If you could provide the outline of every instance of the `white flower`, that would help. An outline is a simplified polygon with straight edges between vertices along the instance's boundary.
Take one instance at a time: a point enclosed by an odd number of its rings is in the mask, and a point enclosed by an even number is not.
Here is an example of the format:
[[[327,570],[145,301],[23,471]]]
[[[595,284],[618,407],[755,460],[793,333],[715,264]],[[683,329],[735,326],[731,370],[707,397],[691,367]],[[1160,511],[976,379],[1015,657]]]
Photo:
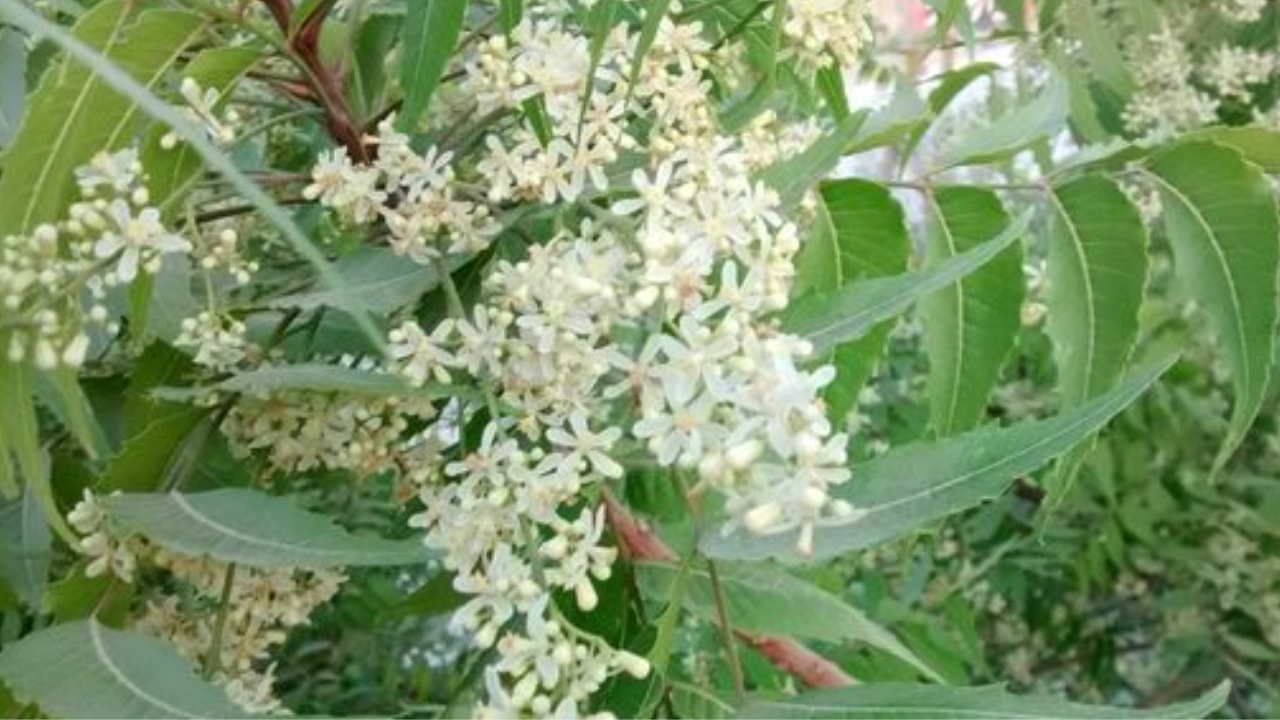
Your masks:
[[[607,454],[622,435],[621,429],[613,427],[594,434],[589,427],[587,417],[582,411],[575,411],[568,416],[572,433],[558,427],[549,429],[547,433],[548,440],[555,444],[570,450],[564,461],[571,466],[589,463],[594,470],[607,478],[620,478],[623,474],[623,468]]]
[[[416,322],[406,322],[390,333],[390,356],[401,362],[400,371],[415,387],[421,387],[433,376],[439,383],[448,383],[451,379],[448,368],[457,364],[455,356],[442,348],[452,335],[453,325],[451,321],[445,320],[428,336]]]
[[[135,214],[132,206],[123,199],[115,199],[106,207],[106,214],[109,224],[94,246],[94,253],[98,258],[107,259],[119,255],[114,277],[121,283],[131,282],[137,275],[140,268],[150,274],[158,271],[160,254],[191,251],[191,244],[183,238],[167,230],[161,221],[159,210],[148,206]]]

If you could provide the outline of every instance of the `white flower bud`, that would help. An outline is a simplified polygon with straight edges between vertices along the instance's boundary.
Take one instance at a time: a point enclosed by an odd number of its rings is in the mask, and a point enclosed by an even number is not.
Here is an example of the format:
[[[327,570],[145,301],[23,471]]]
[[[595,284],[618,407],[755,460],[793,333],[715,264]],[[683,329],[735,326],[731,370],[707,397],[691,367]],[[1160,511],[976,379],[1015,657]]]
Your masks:
[[[776,502],[769,502],[751,509],[743,517],[743,524],[748,531],[755,535],[762,535],[773,529],[782,514],[782,506]]]
[[[644,679],[649,675],[651,668],[649,662],[644,658],[627,651],[623,650],[617,652],[614,657],[615,664],[622,670],[636,679]]]
[[[593,586],[589,581],[585,579],[577,583],[574,589],[576,602],[580,610],[587,612],[593,611],[598,603],[598,596]]]

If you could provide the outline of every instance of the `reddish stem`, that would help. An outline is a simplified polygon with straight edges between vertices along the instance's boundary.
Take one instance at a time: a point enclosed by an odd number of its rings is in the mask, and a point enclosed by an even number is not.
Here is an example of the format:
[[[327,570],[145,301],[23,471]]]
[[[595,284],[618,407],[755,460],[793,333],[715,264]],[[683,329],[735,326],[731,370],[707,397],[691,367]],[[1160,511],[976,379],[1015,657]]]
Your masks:
[[[294,9],[291,0],[262,0],[286,39],[289,47],[296,59],[306,70],[314,98],[325,112],[327,129],[332,138],[345,148],[352,160],[363,163],[371,159],[369,149],[365,144],[359,125],[354,119],[347,103],[341,78],[320,58],[319,43],[321,32],[329,11],[336,0],[328,0],[313,10],[302,25],[294,30],[292,26]]]
[[[834,663],[789,638],[755,635],[735,630],[735,635],[775,666],[811,688],[841,687],[855,684],[855,680]],[[679,557],[659,537],[636,518],[606,490],[602,498],[607,517],[613,529],[623,556],[630,560],[677,562]]]

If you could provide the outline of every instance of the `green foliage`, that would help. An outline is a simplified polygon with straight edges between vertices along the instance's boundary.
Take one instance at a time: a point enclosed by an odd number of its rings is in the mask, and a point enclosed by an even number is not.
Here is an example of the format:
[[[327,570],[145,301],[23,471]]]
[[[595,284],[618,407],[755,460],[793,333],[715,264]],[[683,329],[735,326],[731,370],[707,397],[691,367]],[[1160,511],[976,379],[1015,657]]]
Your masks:
[[[325,517],[304,511],[286,499],[269,496],[253,490],[230,488],[200,493],[135,494],[112,496],[104,501],[112,519],[126,533],[136,533],[166,549],[192,556],[206,555],[216,560],[258,568],[299,567],[308,569],[353,566],[405,565],[424,562],[430,555],[422,543],[412,540],[392,541],[349,533]]]
[[[984,267],[924,301],[920,312],[926,329],[925,351],[930,363],[928,392],[933,430],[942,438],[973,428],[983,415],[989,395],[1020,328],[1020,313],[1024,290],[1021,246],[1015,244],[990,260]],[[946,262],[998,235],[1008,226],[1008,218],[996,194],[983,189],[956,187],[941,189],[929,197],[935,220],[929,238],[926,268]]]
[[[222,656],[156,631],[157,617],[209,620],[202,643],[322,574],[343,588],[290,618],[265,650],[244,650],[254,673],[275,666],[275,695],[303,715],[457,716],[530,688],[501,686],[486,670],[525,636],[568,628],[577,647],[626,649],[599,689],[573,708],[532,705],[564,694],[543,666],[519,712],[665,717],[1186,717],[1262,715],[1280,708],[1280,542],[1280,426],[1272,383],[1280,294],[1280,222],[1273,176],[1280,172],[1280,71],[1237,88],[1215,74],[1214,47],[1270,51],[1280,39],[1280,9],[1237,20],[1179,2],[1079,0],[975,8],[960,0],[930,0],[933,23],[903,37],[835,38],[868,45],[854,69],[827,38],[796,37],[798,3],[726,0],[526,4],[518,0],[244,4],[64,0],[0,6],[0,240],[34,247],[36,227],[62,221],[52,254],[66,257],[82,238],[65,216],[79,192],[75,171],[102,153],[136,146],[147,192],[127,202],[150,207],[199,254],[174,253],[124,284],[0,271],[0,291],[41,292],[107,318],[87,332],[83,363],[29,357],[17,341],[46,318],[0,311],[0,715],[239,717]],[[814,402],[758,432],[715,409],[700,428],[697,393],[671,404],[671,426],[707,447],[663,463],[635,423],[686,370],[715,397],[758,369],[704,355],[682,321],[732,335],[743,321],[712,306],[684,315],[690,293],[719,303],[749,300],[752,342],[806,339],[813,354],[770,347],[787,376],[831,377]],[[684,252],[688,236],[651,237],[614,205],[640,198],[708,234],[762,208],[770,249],[748,264],[732,235],[670,277],[655,258]],[[618,267],[566,262],[538,280],[622,307],[611,327],[581,321],[576,306],[520,307],[543,287],[502,285],[569,244],[609,242],[620,247]],[[722,146],[659,121],[705,94],[701,121],[757,162],[734,179],[708,174],[666,186],[664,165],[713,163]],[[1198,93],[1200,116],[1133,119],[1153,96],[1154,40],[1170,28],[1191,68],[1161,90]],[[583,436],[565,440],[559,387],[598,367],[606,382]],[[557,586],[545,611],[470,602],[545,584],[563,563],[581,567],[588,587]],[[431,550],[442,520],[461,521],[455,545],[507,543],[528,553],[465,564]],[[498,111],[479,113],[471,76],[524,88]],[[500,58],[540,21],[573,28],[538,51]],[[732,208],[684,205],[717,182],[751,188]],[[411,182],[388,182],[380,160],[449,156],[439,169],[405,163]],[[608,272],[648,273],[654,294],[616,292]],[[537,351],[547,363],[531,375],[497,367]],[[253,602],[237,598],[235,569],[264,584]],[[535,347],[493,341],[512,330],[543,329]],[[493,518],[516,497],[522,538]],[[599,555],[576,555],[556,542],[590,536]],[[250,263],[252,281],[238,283],[219,253]],[[617,472],[586,449],[567,457],[571,444],[601,442]],[[210,130],[210,120],[241,117],[231,140]],[[773,495],[752,509],[725,487]],[[1014,63],[988,62],[985,48],[1013,46]],[[417,338],[400,329],[416,324],[451,338]],[[661,85],[674,67],[688,69],[687,85]],[[139,552],[164,559],[135,568],[120,562]],[[786,526],[754,523],[786,505]],[[617,121],[607,144],[585,130]],[[400,134],[371,137],[392,113]],[[497,478],[473,497],[468,475]],[[458,359],[492,341],[485,363]],[[209,93],[191,108],[188,78]],[[422,228],[393,224],[407,207]],[[218,573],[222,595],[199,585]],[[621,100],[621,120],[598,114]]]
[[[110,629],[93,620],[64,623],[33,634],[0,651],[0,675],[18,699],[39,704],[43,708],[64,717],[108,718],[242,718],[245,714],[217,688],[199,679],[192,668],[166,643],[147,636]]]
[[[957,688],[884,684],[867,687],[819,691],[780,701],[761,701],[748,706],[738,718],[802,718],[811,720],[890,717],[941,718],[967,717],[1002,718],[1048,717],[1061,718],[1202,718],[1221,707],[1226,700],[1230,686],[1224,683],[1197,700],[1136,712],[1064,702],[1052,697],[1018,697],[999,687]]]

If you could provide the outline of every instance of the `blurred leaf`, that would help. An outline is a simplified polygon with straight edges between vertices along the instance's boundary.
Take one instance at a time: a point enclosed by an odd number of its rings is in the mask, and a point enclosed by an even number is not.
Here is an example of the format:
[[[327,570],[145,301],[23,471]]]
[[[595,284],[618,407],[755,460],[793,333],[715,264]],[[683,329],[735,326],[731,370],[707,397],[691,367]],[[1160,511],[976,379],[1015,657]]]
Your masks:
[[[21,600],[31,608],[39,609],[47,582],[52,553],[52,536],[42,513],[41,503],[29,485],[20,500],[0,506],[0,575]]]
[[[138,109],[134,102],[102,82],[96,74],[68,57],[58,68],[47,73],[39,88],[32,94],[25,119],[12,141],[0,181],[0,196],[6,199],[0,210],[0,236],[31,232],[38,224],[57,221],[78,192],[74,171],[100,152],[114,150],[129,144],[138,123]],[[145,10],[133,22],[130,10],[135,4],[122,0],[106,0],[87,12],[76,25],[75,34],[91,48],[98,50],[144,87],[155,87],[177,63],[183,51],[202,29],[203,19],[196,14],[162,9]]]
[[[942,151],[938,165],[940,169],[962,165],[985,164],[1010,157],[1036,142],[1055,135],[1062,130],[1070,112],[1070,90],[1067,82],[1058,71],[1050,68],[1046,84],[1034,97],[986,125],[957,135]]]
[[[863,643],[898,658],[929,678],[942,681],[935,670],[921,660],[889,631],[840,599],[780,569],[758,566],[728,564],[717,567],[727,603],[727,613],[734,629],[752,634],[777,635],[834,643]],[[717,621],[712,581],[704,568],[689,567],[683,605],[688,611],[709,622]],[[669,597],[680,572],[680,566],[672,563],[647,562],[635,565],[642,590],[654,600]]]
[[[7,27],[0,27],[0,149],[7,147],[11,138],[16,133],[24,111],[26,100],[26,83],[27,53],[26,38],[17,30]]]
[[[778,191],[784,208],[792,208],[820,180],[829,176],[846,152],[848,147],[857,137],[867,118],[867,113],[863,111],[841,120],[833,131],[823,136],[803,152],[780,161],[762,171],[759,178]]]
[[[271,299],[266,304],[268,308],[310,310],[322,307],[339,307],[343,295],[347,293],[359,294],[368,312],[376,314],[389,313],[413,302],[423,295],[439,286],[439,278],[434,268],[416,263],[384,247],[363,246],[339,258],[331,267],[342,281],[343,289],[339,291],[321,287],[299,293]]]
[[[222,690],[199,678],[189,664],[170,645],[158,639],[131,632],[113,630],[91,620],[53,626],[34,633],[0,651],[0,676],[17,699],[38,704],[45,712],[55,716],[91,718],[219,718],[246,717],[244,711],[230,701]]]
[[[1104,720],[1110,718],[1204,718],[1226,704],[1231,683],[1225,682],[1193,701],[1145,710],[1076,704],[1052,696],[1014,695],[998,685],[978,687],[953,687],[884,683],[809,692],[793,698],[754,701],[740,711],[737,717],[821,720],[898,717],[905,718],[977,718],[1004,719],[1047,718]]]
[[[420,0],[409,3],[401,33],[401,39],[404,55],[402,62],[400,80],[405,96],[398,123],[402,129],[413,129],[426,110],[455,49],[465,23],[467,0]]]
[[[108,496],[101,501],[115,527],[120,531],[137,533],[168,550],[193,557],[207,556],[220,561],[260,568],[299,567],[313,569],[352,566],[400,565],[422,563],[432,556],[419,539],[399,541],[350,534],[327,517],[302,510],[290,500],[247,489],[229,488],[202,493],[132,494]]]

